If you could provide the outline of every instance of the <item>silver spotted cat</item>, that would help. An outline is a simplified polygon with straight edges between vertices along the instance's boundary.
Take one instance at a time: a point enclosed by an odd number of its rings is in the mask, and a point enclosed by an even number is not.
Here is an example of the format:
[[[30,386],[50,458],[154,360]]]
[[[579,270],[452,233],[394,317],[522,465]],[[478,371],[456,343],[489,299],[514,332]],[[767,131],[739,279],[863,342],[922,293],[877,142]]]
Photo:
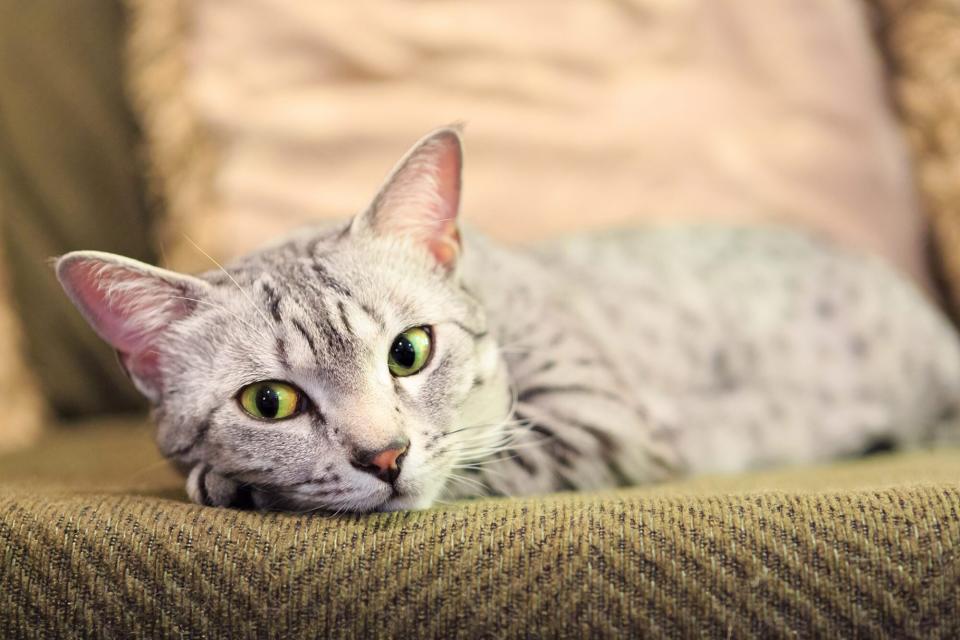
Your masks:
[[[825,460],[884,445],[910,445],[932,440],[960,398],[960,350],[953,328],[922,292],[878,260],[787,229],[704,226],[668,226],[585,235],[534,249],[509,248],[457,228],[463,151],[457,131],[443,128],[424,138],[403,158],[368,208],[347,223],[309,229],[200,277],[183,275],[110,254],[82,250],[59,258],[56,272],[67,293],[101,337],[113,345],[135,385],[154,405],[159,446],[187,475],[188,494],[199,504],[304,511],[365,511],[425,508],[439,500],[482,495],[516,495],[658,482],[683,475]]]

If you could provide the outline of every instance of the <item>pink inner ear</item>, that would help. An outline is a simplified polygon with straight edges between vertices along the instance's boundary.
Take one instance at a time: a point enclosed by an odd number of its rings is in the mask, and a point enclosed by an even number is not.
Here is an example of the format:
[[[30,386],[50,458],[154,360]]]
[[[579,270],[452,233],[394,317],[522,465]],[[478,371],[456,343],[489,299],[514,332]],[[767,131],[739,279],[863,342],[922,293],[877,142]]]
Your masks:
[[[96,332],[117,350],[147,361],[158,336],[171,322],[187,315],[191,309],[189,303],[181,298],[184,294],[180,287],[157,275],[120,264],[115,264],[96,259],[77,259],[60,270],[60,278]]]
[[[390,181],[374,204],[374,227],[381,231],[411,237],[425,245],[440,264],[450,266],[459,254],[460,240],[456,225],[461,189],[462,154],[458,136],[453,131],[443,131],[429,138],[413,151]]]
[[[462,158],[459,144],[455,141],[443,145],[443,151],[438,158],[436,175],[439,209],[436,220],[437,225],[435,233],[428,241],[428,247],[438,262],[446,266],[452,265],[459,253],[460,239],[456,224],[461,188],[461,180]]]
[[[137,307],[131,299],[136,288],[127,287],[137,276],[133,272],[94,261],[79,261],[69,266],[60,274],[68,283],[74,298],[79,304],[93,327],[101,337],[119,351],[126,353],[138,353],[146,347],[146,336],[136,325]]]
[[[439,222],[444,222],[455,229],[455,221],[458,211],[461,188],[461,175],[462,163],[461,148],[457,139],[451,134],[439,136],[436,140],[430,143],[431,152],[435,144],[436,150],[435,173],[434,177],[438,197],[437,201],[439,209],[436,214]]]

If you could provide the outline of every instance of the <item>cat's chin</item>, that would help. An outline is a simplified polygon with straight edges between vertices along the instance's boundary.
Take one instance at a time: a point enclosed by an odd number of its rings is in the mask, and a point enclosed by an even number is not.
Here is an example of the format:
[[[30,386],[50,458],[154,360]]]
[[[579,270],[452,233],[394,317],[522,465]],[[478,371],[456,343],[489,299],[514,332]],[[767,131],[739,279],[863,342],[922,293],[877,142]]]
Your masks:
[[[337,505],[319,504],[311,500],[306,496],[287,495],[279,499],[276,495],[265,494],[261,504],[256,504],[257,508],[273,511],[278,510],[282,511],[286,510],[298,513],[312,512],[323,513],[367,513],[418,510],[429,508],[433,503],[436,497],[435,492],[409,491],[405,493],[394,494],[387,497],[379,498],[372,496],[366,499],[353,501],[346,505]]]
[[[434,500],[430,496],[409,494],[392,497],[382,504],[373,509],[373,511],[380,512],[387,512],[413,510],[422,510],[430,507]]]

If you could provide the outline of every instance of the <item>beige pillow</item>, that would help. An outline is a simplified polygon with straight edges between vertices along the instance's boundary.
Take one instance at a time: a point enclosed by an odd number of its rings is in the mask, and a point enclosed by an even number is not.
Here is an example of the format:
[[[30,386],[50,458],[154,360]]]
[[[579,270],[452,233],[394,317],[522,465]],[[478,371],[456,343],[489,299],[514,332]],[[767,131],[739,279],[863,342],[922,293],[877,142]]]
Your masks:
[[[0,421],[0,453],[27,446],[39,436],[45,416],[45,408],[36,380],[23,358],[21,351],[21,335],[19,322],[11,306],[2,256],[0,254],[0,389],[4,390],[4,400],[3,415]]]
[[[823,231],[851,245],[879,253],[924,283],[923,220],[918,212],[909,162],[888,102],[879,56],[870,38],[864,7],[857,0],[638,0],[559,3],[552,0],[405,2],[370,0],[322,4],[304,0],[250,0],[246,2],[137,0],[130,43],[132,83],[171,215],[164,241],[170,264],[191,270],[210,266],[183,234],[220,259],[245,251],[291,227],[314,219],[347,216],[363,206],[392,164],[414,140],[434,126],[466,120],[467,165],[463,209],[471,224],[507,240],[534,240],[570,230],[663,219],[781,221]]]

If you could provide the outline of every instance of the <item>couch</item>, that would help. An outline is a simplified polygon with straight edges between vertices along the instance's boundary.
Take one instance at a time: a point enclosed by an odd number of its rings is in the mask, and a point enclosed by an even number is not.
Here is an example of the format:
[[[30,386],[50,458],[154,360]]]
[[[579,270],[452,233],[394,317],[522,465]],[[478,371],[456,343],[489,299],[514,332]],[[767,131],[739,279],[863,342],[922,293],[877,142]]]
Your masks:
[[[33,366],[54,416],[33,446],[0,456],[0,638],[306,637],[921,637],[960,638],[960,448],[886,452],[827,465],[688,479],[663,485],[518,499],[500,498],[445,504],[420,512],[335,517],[204,508],[187,502],[181,477],[159,458],[141,405],[98,346],[37,267],[37,257],[93,244],[151,261],[161,253],[150,239],[167,206],[181,219],[197,191],[179,192],[177,165],[210,162],[176,156],[176,148],[154,138],[161,157],[142,155],[166,113],[148,109],[134,86],[132,100],[119,70],[132,15],[142,18],[159,3],[73,3],[70,15],[63,4],[1,1],[0,63],[11,91],[0,91],[0,203],[11,288]],[[925,251],[937,291],[954,312],[960,299],[960,8],[956,1],[877,0],[865,4],[892,102],[910,148],[920,205],[932,231]],[[87,83],[43,60],[54,52],[84,62]],[[15,98],[24,88],[43,93],[44,114]],[[142,44],[131,53],[137,66],[164,56]],[[71,22],[87,24],[90,12],[101,14],[97,28],[70,29]],[[50,33],[42,48],[23,33]],[[34,60],[34,74],[22,74],[22,59]]]

